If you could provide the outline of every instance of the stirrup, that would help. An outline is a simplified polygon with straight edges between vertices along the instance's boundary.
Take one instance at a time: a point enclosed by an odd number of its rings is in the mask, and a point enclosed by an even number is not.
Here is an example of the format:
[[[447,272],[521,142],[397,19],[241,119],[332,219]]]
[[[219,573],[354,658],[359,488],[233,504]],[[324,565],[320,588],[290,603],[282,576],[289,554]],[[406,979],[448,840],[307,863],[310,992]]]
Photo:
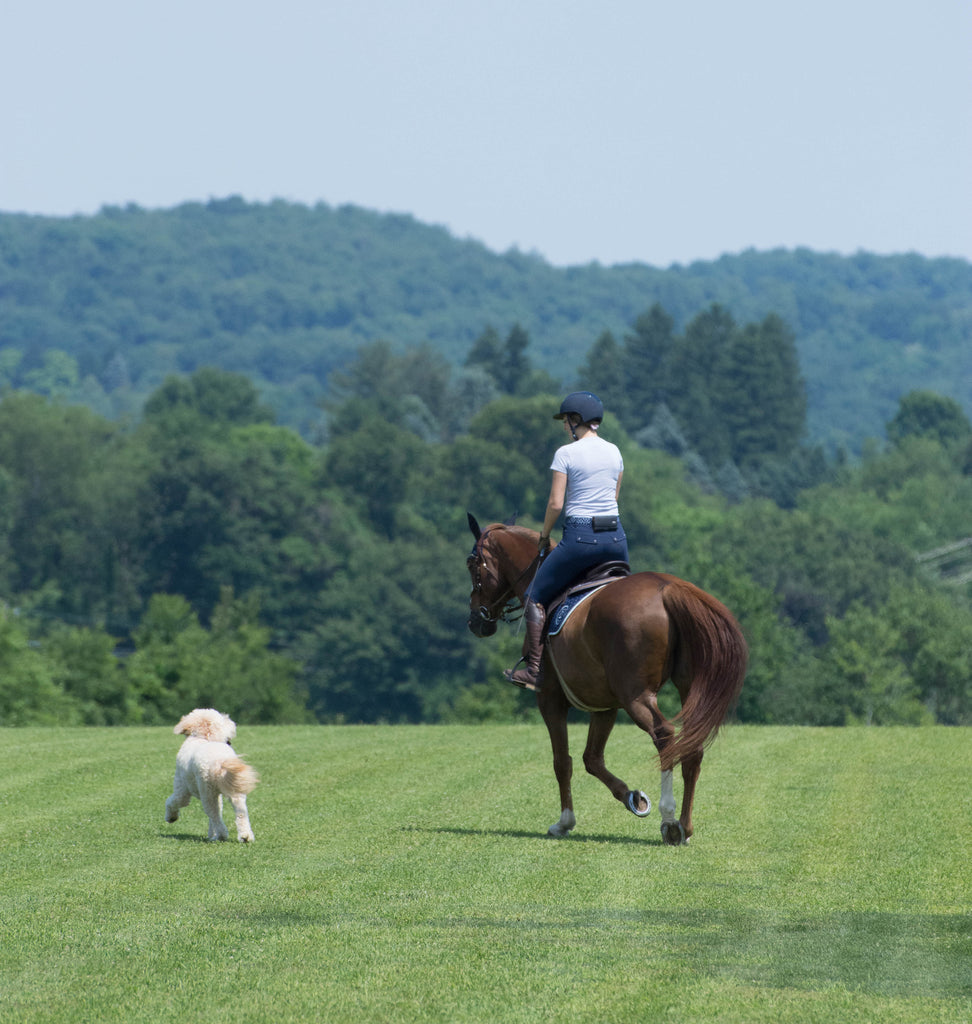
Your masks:
[[[506,669],[503,674],[507,681],[520,688],[530,691],[539,693],[541,680],[539,671],[532,680],[528,679],[527,680],[514,678],[514,674],[518,669],[520,665],[524,663],[525,659],[521,658],[512,669]]]

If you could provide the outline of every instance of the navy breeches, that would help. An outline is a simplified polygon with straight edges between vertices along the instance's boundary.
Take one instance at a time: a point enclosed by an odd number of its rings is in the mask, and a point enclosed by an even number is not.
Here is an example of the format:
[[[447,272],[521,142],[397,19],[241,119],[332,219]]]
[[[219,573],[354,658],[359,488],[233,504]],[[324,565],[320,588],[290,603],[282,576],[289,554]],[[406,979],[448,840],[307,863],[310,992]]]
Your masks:
[[[540,565],[528,594],[529,598],[546,607],[552,600],[569,587],[575,578],[598,564],[610,561],[628,561],[627,541],[619,520],[616,529],[608,531],[594,531],[590,519],[577,519],[572,517],[566,521],[561,541],[547,553]]]

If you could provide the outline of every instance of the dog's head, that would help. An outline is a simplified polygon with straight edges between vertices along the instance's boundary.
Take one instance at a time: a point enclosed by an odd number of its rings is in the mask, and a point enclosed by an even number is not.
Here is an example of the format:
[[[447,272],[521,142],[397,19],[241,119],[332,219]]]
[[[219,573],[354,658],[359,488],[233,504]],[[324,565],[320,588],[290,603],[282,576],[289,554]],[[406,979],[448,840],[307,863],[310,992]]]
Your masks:
[[[196,709],[183,717],[174,728],[174,733],[187,735],[215,742],[229,742],[236,734],[236,726],[232,719],[214,709]]]

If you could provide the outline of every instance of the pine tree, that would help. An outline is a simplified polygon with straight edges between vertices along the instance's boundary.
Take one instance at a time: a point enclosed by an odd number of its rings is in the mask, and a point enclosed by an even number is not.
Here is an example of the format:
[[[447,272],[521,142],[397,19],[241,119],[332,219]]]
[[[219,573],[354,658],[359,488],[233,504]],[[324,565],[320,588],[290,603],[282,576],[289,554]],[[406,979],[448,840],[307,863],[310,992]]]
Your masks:
[[[666,389],[665,365],[672,352],[674,340],[674,321],[659,304],[655,303],[650,309],[636,318],[632,332],[625,337],[623,355],[623,369],[625,380],[625,393],[621,414],[623,424],[632,431],[645,426],[650,420],[654,407],[661,401]]]
[[[593,392],[604,402],[605,407],[621,417],[626,406],[627,398],[623,351],[611,332],[606,330],[602,333],[589,351],[585,361],[579,369],[578,388]]]
[[[805,387],[800,372],[793,334],[779,316],[771,314],[758,324],[749,324],[734,333],[718,359],[713,400],[730,445],[730,457],[739,466],[758,462],[761,458],[788,455],[799,443],[805,431],[806,405]]]
[[[719,393],[722,383],[718,369],[736,330],[735,322],[727,309],[715,304],[689,321],[684,335],[673,347],[666,371],[666,401],[693,448],[711,465],[719,465],[732,455],[723,419]]]

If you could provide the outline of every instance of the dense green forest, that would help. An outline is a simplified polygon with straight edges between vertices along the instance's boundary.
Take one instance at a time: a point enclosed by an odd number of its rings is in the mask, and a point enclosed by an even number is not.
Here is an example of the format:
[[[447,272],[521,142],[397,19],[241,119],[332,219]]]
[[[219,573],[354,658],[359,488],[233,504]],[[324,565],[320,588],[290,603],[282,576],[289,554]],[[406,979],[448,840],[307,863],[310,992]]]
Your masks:
[[[334,378],[327,440],[315,442],[278,423],[249,377],[211,368],[168,378],[150,395],[137,422],[114,421],[83,406],[11,389],[0,400],[0,723],[169,723],[193,706],[213,704],[247,722],[503,721],[536,714],[530,697],[501,680],[500,669],[514,661],[521,640],[512,630],[479,642],[468,633],[467,509],[484,523],[509,517],[535,526],[545,502],[550,454],[563,439],[552,416],[561,396],[531,359],[527,332],[514,327],[505,336],[486,330],[470,345],[458,370],[427,345],[397,353],[384,343],[368,345]],[[584,361],[625,375],[630,387],[602,430],[625,454],[622,508],[634,568],[672,571],[712,591],[736,612],[751,644],[751,665],[737,714],[746,723],[972,723],[972,596],[966,546],[972,502],[972,425],[956,401],[926,390],[908,393],[887,425],[888,445],[871,444],[859,460],[830,459],[803,441],[801,383],[792,333],[777,315],[741,325],[718,306],[700,311],[679,334],[660,306],[647,311],[619,342],[602,335]],[[694,377],[695,403],[722,424],[717,438],[681,423],[672,374],[712,357],[712,373]],[[656,413],[637,439],[626,428],[650,399]],[[655,366],[638,385],[638,365]]]
[[[213,704],[248,722],[503,721],[535,714],[530,697],[501,681],[501,668],[514,662],[521,639],[511,630],[486,643],[468,634],[467,509],[484,522],[514,518],[535,526],[545,503],[550,455],[563,438],[551,416],[565,389],[597,389],[610,409],[603,431],[625,454],[622,508],[634,568],[675,572],[713,592],[737,612],[753,654],[737,716],[753,723],[972,723],[972,425],[972,266],[960,260],[757,252],[664,270],[641,266],[556,268],[517,251],[501,255],[405,217],[231,199],[152,212],[133,207],[68,219],[0,215],[0,723],[172,723],[191,706]]]
[[[654,306],[663,310],[679,335],[700,312],[717,305],[738,323],[757,323],[774,313],[792,330],[806,389],[808,440],[857,455],[867,437],[880,438],[901,397],[915,389],[935,391],[972,410],[972,265],[963,260],[865,254],[846,257],[803,250],[745,253],[663,270],[643,265],[553,267],[537,257],[512,250],[502,255],[406,216],[382,215],[351,206],[310,208],[281,201],[262,205],[231,198],[157,211],[108,207],[95,216],[60,218],[0,214],[0,385],[69,399],[110,418],[139,414],[144,402],[170,375],[212,366],[247,375],[280,422],[312,441],[323,440],[329,422],[320,405],[332,392],[335,371],[348,368],[362,345],[384,340],[399,354],[426,344],[458,371],[470,346],[489,327],[504,334],[516,323],[529,335],[535,366],[553,377],[555,392],[570,383],[593,344],[607,332],[620,343],[632,324]]]

